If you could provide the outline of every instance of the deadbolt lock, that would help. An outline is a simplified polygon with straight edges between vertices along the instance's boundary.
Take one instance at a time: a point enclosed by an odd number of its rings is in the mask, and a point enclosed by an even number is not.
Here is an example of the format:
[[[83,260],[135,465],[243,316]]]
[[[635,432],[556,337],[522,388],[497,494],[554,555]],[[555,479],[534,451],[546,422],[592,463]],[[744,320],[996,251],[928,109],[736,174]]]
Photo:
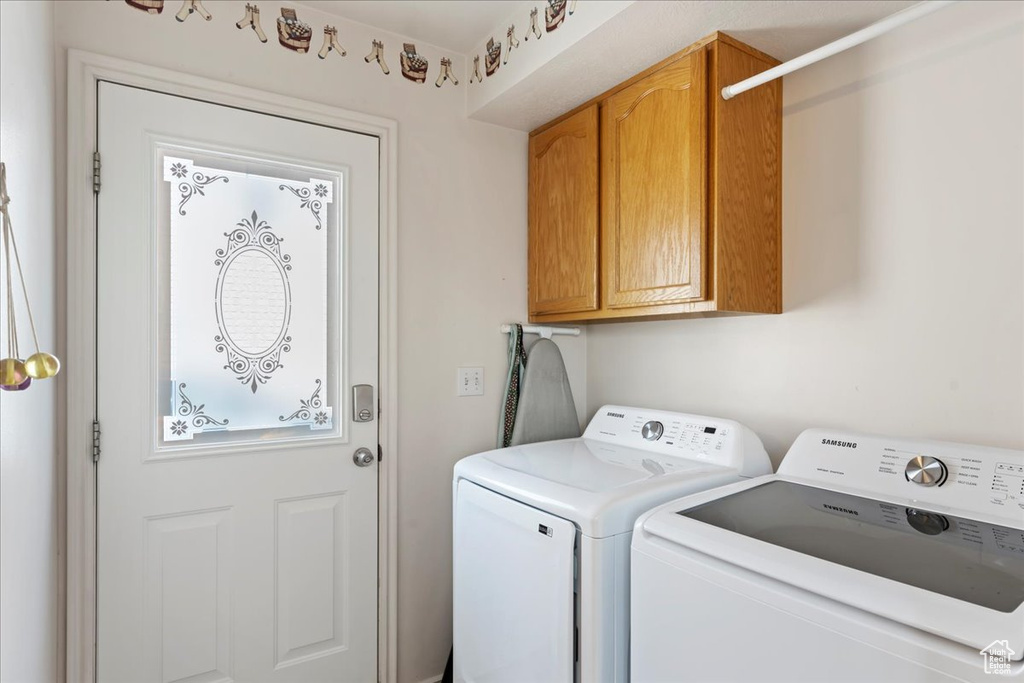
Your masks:
[[[353,421],[358,423],[372,421],[374,417],[374,410],[375,406],[373,386],[368,384],[353,385]]]

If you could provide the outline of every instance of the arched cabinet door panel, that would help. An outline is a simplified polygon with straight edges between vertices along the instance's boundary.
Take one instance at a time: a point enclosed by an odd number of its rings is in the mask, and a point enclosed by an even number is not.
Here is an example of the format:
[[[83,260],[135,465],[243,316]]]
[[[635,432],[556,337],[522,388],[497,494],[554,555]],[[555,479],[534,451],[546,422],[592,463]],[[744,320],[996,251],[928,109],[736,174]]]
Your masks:
[[[599,201],[598,108],[595,104],[529,139],[529,310],[531,316],[539,315],[593,311],[598,308],[598,211]]]
[[[705,259],[707,164],[707,72],[705,51],[699,49],[609,97],[603,104],[601,119],[603,295],[605,308],[622,308],[698,301],[706,297]]]

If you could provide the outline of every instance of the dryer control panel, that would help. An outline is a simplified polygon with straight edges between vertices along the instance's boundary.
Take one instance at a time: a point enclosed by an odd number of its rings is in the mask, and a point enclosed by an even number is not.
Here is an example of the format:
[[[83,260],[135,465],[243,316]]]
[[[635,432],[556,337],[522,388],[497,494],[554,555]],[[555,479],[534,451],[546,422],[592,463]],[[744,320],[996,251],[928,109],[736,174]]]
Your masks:
[[[1024,517],[1024,451],[934,441],[902,439],[810,428],[801,434],[788,452],[779,468],[779,474],[851,488],[914,504],[920,503],[955,511],[986,514],[1010,520],[1018,525]]]
[[[748,428],[733,420],[688,414],[610,405],[606,405],[596,412],[583,435],[587,439],[631,447],[664,455],[682,457],[739,469],[742,476],[756,476],[772,473],[770,461],[759,438]]]

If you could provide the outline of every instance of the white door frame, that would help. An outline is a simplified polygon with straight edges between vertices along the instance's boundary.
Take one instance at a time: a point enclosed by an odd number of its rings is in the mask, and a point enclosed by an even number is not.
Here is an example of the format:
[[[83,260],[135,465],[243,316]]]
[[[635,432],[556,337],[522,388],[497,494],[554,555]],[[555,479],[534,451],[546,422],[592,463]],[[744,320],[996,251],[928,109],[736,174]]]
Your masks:
[[[384,456],[379,464],[378,536],[378,681],[389,683],[396,681],[397,603],[397,263],[397,121],[387,119],[78,50],[69,50],[67,80],[67,293],[66,362],[67,471],[66,680],[87,682],[96,680],[96,472],[92,457],[93,445],[92,423],[96,414],[96,202],[93,187],[93,153],[97,148],[97,83],[103,80],[376,136],[380,139],[379,184],[380,279],[379,286],[379,393],[381,404],[379,437]]]

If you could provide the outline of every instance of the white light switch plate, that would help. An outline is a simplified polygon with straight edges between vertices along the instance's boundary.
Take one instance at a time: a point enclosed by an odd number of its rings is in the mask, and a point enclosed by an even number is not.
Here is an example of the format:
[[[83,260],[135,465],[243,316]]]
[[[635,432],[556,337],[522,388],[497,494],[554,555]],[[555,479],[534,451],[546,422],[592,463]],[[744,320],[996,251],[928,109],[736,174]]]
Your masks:
[[[459,367],[457,375],[457,396],[480,396],[484,394],[484,388],[483,367]]]

